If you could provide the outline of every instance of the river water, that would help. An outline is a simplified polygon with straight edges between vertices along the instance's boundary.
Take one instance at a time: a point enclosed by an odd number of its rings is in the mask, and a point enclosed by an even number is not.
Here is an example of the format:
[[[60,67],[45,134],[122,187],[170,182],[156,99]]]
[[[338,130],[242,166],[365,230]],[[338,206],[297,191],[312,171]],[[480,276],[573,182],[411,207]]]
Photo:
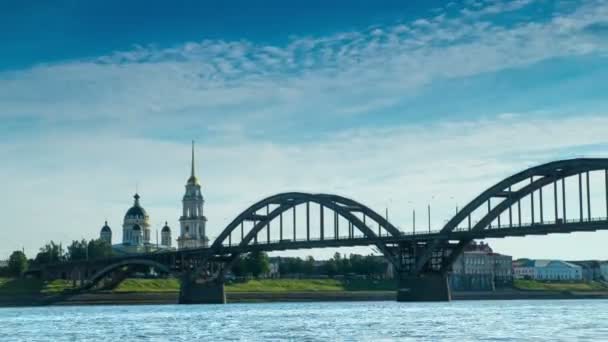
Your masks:
[[[521,301],[456,301],[448,303],[346,302],[241,304],[184,306],[172,305],[46,307],[0,309],[0,341],[78,341],[85,340],[121,342],[126,341],[278,341],[286,340],[301,341],[537,341],[541,340],[560,341],[608,341],[608,300]]]

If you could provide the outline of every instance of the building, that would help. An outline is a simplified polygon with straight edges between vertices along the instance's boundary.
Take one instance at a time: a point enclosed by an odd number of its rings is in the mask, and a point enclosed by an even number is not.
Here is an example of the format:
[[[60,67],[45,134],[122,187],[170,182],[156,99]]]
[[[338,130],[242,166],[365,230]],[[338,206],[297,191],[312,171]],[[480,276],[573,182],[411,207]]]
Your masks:
[[[207,247],[209,241],[206,235],[206,225],[207,219],[204,215],[204,199],[201,190],[201,186],[195,174],[194,149],[194,142],[192,148],[191,174],[186,185],[186,191],[182,201],[183,208],[182,215],[179,220],[181,231],[178,240],[178,249],[192,248]]]
[[[582,267],[568,262],[557,260],[535,260],[535,272],[534,279],[537,280],[562,281],[579,281],[583,279],[583,272]]]
[[[109,244],[111,245],[112,239],[112,233],[111,229],[108,225],[107,221],[105,221],[105,223],[101,230],[100,235],[100,240],[104,241]]]
[[[582,277],[584,281],[597,281],[602,280],[601,267],[600,261],[595,260],[589,260],[585,261],[570,261],[569,263],[580,266],[582,269]]]
[[[512,257],[510,256],[494,253],[490,246],[482,242],[478,243],[474,242],[470,244],[456,260],[452,266],[452,272],[450,275],[450,285],[453,290],[458,291],[491,291],[498,287],[506,287],[511,285],[513,277],[512,266]]]
[[[140,202],[141,196],[137,193],[133,196],[134,201],[132,206],[128,209],[123,219],[122,230],[122,243],[112,244],[113,234],[107,220],[100,231],[99,238],[112,245],[113,250],[119,254],[125,254],[144,253],[172,249],[172,232],[166,220],[161,230],[161,241],[151,242],[150,217]],[[194,141],[192,147],[191,173],[186,185],[186,191],[182,201],[182,214],[179,219],[180,225],[180,234],[177,240],[179,249],[187,248],[208,247],[208,240],[206,233],[206,224],[207,220],[203,213],[204,201],[201,191],[201,185],[195,174]]]
[[[603,281],[608,281],[608,262],[605,261],[600,263],[600,271],[601,277]]]
[[[161,245],[166,247],[171,248],[172,244],[171,237],[171,230],[169,226],[168,225],[167,221],[165,221],[165,224],[161,231]]]
[[[534,265],[534,261],[529,259],[520,259],[513,262],[513,275],[515,279],[525,279],[529,280],[534,279],[535,270]]]
[[[546,281],[578,281],[583,280],[583,267],[580,266],[573,263],[557,260],[536,260],[522,259],[513,263],[514,274],[517,279],[524,279]]]

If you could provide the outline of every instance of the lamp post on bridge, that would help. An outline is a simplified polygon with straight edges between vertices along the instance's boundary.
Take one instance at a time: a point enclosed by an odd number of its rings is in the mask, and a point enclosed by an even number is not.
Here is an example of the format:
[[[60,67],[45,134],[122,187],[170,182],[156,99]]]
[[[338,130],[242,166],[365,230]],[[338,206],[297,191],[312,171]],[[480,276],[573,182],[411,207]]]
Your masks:
[[[428,211],[428,229],[429,235],[431,232],[431,202],[435,199],[435,195],[434,195],[430,197],[432,198],[431,199],[428,203],[427,209]]]
[[[414,207],[412,210],[412,234],[415,235],[416,227],[416,211]],[[408,204],[413,206],[413,202],[412,201],[408,201]]]
[[[428,204],[428,231],[430,235],[431,232],[431,206],[432,205]]]
[[[458,214],[459,210],[459,207],[457,202],[456,201],[455,208],[455,214]],[[450,196],[450,200],[453,201],[455,201],[455,197],[454,196]]]

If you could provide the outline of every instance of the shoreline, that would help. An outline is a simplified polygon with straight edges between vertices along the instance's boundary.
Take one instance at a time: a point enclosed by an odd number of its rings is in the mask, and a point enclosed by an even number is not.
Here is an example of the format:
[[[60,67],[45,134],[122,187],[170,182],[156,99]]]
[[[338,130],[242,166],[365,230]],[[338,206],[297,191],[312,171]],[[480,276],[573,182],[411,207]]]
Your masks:
[[[70,295],[34,295],[0,296],[0,307],[20,307],[52,305],[56,306],[97,305],[150,305],[177,304],[178,298],[178,292],[139,292],[107,293],[100,292]],[[352,301],[396,301],[396,291],[343,291],[339,292],[327,291],[318,292],[226,292],[227,303],[256,303],[279,302],[329,302]],[[538,291],[501,290],[492,292],[454,292],[452,297],[453,301],[472,300],[529,300],[533,299],[544,300],[601,299],[608,299],[608,292],[560,292]]]

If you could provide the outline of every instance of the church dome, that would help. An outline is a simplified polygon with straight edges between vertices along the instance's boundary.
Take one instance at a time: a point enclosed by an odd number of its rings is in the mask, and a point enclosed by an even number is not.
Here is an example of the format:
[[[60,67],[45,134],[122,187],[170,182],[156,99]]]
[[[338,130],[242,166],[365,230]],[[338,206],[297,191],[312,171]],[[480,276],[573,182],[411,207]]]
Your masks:
[[[135,202],[134,200],[134,205],[126,212],[125,217],[126,218],[143,218],[147,216],[147,214],[144,208],[140,206],[139,200],[140,196],[136,193],[134,196]]]
[[[168,222],[165,222],[165,226],[162,228],[161,232],[165,233],[167,232],[171,232],[170,228],[167,223]]]
[[[103,227],[101,228],[101,232],[106,232],[111,233],[111,230],[107,223],[107,221],[105,221],[105,223]]]

